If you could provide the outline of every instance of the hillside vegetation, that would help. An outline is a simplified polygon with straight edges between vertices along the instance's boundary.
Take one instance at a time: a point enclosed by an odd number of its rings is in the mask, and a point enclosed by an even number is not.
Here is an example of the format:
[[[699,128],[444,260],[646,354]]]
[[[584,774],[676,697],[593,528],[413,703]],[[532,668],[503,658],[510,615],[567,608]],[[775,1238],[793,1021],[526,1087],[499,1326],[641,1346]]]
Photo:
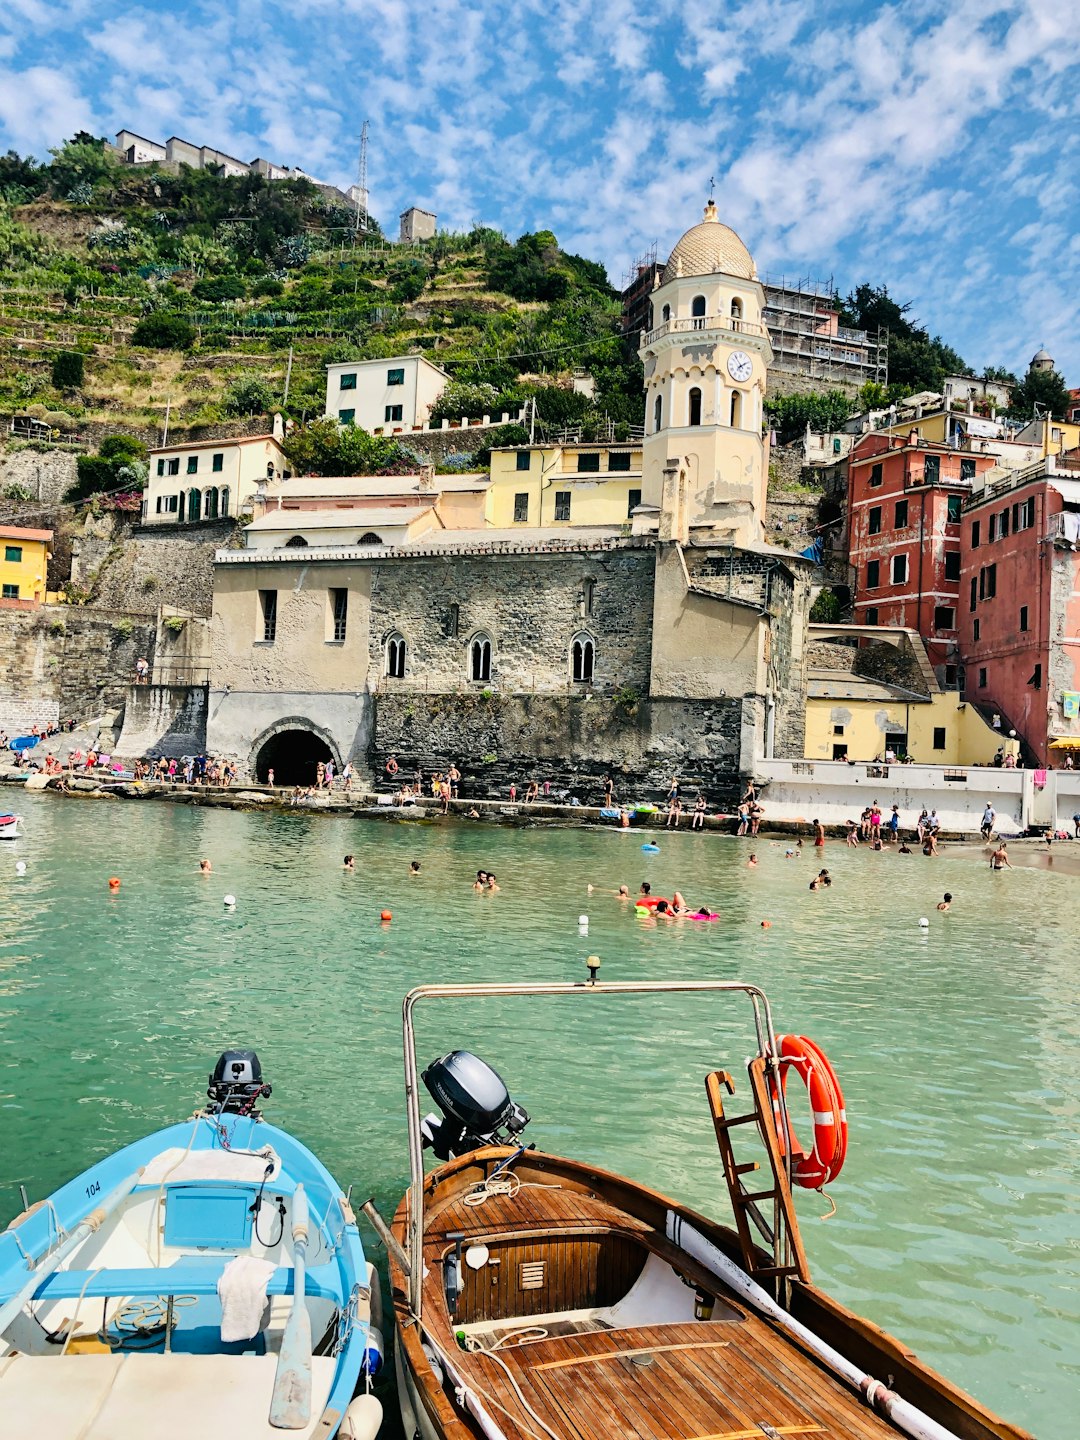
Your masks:
[[[325,363],[422,350],[457,381],[444,403],[460,413],[500,413],[536,393],[538,415],[551,425],[608,418],[621,428],[641,421],[641,374],[636,356],[618,332],[619,303],[601,265],[563,251],[549,231],[510,241],[491,229],[439,236],[416,246],[389,246],[377,231],[355,238],[352,211],[304,180],[268,182],[257,176],[225,178],[204,170],[123,166],[93,137],[80,135],[57,150],[45,167],[12,154],[0,158],[0,409],[39,415],[63,433],[90,419],[138,429],[160,426],[168,403],[173,427],[209,424],[279,408],[298,420],[323,413]],[[589,370],[598,385],[595,400],[552,385],[577,370]],[[287,354],[294,351],[287,405],[284,394]]]

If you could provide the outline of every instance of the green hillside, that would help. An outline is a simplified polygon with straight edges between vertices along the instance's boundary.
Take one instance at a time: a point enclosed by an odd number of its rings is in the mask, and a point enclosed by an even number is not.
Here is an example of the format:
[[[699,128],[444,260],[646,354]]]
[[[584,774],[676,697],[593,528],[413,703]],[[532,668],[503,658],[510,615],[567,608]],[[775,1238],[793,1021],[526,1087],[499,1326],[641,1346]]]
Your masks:
[[[411,247],[387,245],[378,230],[355,238],[352,211],[306,181],[268,182],[257,176],[225,178],[206,171],[123,166],[93,137],[79,135],[42,166],[11,153],[0,159],[0,410],[38,415],[64,434],[91,420],[135,428],[160,427],[168,403],[172,427],[199,426],[279,407],[298,420],[323,413],[325,363],[421,350],[455,377],[446,409],[499,412],[536,393],[541,421],[641,423],[640,364],[618,332],[619,303],[600,264],[563,252],[551,232],[526,235],[513,244],[492,229],[444,235]],[[595,377],[598,393],[593,401],[551,384],[583,368]],[[286,405],[284,393],[289,347],[294,355]]]

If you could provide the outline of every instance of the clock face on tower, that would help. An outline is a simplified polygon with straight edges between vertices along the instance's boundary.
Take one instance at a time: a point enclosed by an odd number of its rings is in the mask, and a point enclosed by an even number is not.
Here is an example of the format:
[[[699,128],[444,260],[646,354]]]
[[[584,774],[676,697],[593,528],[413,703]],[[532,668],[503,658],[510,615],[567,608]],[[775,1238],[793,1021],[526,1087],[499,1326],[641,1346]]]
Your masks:
[[[732,352],[727,361],[727,368],[730,375],[735,382],[744,383],[751,378],[753,370],[753,364],[749,355],[740,350]]]

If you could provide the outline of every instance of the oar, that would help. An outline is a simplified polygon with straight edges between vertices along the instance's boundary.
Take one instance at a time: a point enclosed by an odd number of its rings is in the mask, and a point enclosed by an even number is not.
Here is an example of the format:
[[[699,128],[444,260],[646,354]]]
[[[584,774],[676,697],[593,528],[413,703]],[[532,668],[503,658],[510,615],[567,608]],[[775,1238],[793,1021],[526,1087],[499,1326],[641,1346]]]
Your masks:
[[[303,1429],[310,1420],[312,1379],[312,1344],[310,1319],[305,1299],[305,1265],[308,1234],[308,1207],[303,1184],[297,1184],[292,1203],[293,1268],[294,1272],[293,1302],[281,1343],[269,1418],[272,1427],[287,1429]]]
[[[100,1228],[106,1219],[129,1195],[141,1179],[143,1171],[142,1166],[118,1186],[76,1226],[63,1242],[44,1259],[15,1294],[0,1307],[0,1336],[4,1332],[34,1295],[45,1278],[54,1272],[79,1244]]]

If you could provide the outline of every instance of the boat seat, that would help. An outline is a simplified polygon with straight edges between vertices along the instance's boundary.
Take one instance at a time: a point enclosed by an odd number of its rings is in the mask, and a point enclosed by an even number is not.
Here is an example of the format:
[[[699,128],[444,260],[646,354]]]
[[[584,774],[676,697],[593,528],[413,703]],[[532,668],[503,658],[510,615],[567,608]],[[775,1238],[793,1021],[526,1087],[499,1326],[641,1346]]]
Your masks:
[[[312,1357],[312,1419],[304,1429],[287,1432],[270,1427],[268,1416],[277,1367],[277,1356],[134,1355],[0,1356],[0,1404],[6,1434],[48,1436],[50,1440],[168,1440],[190,1440],[194,1434],[210,1437],[243,1436],[245,1440],[301,1440],[328,1432],[320,1422],[335,1376],[337,1361],[330,1357]]]
[[[34,1301],[55,1301],[63,1299],[120,1297],[157,1297],[171,1295],[216,1295],[218,1281],[226,1265],[231,1258],[194,1256],[184,1258],[167,1267],[109,1268],[98,1270],[58,1270],[45,1278],[35,1293]],[[340,1302],[339,1272],[334,1264],[307,1267],[305,1278],[305,1292],[308,1297]],[[278,1266],[268,1280],[267,1293],[269,1297],[293,1295],[293,1268]]]

